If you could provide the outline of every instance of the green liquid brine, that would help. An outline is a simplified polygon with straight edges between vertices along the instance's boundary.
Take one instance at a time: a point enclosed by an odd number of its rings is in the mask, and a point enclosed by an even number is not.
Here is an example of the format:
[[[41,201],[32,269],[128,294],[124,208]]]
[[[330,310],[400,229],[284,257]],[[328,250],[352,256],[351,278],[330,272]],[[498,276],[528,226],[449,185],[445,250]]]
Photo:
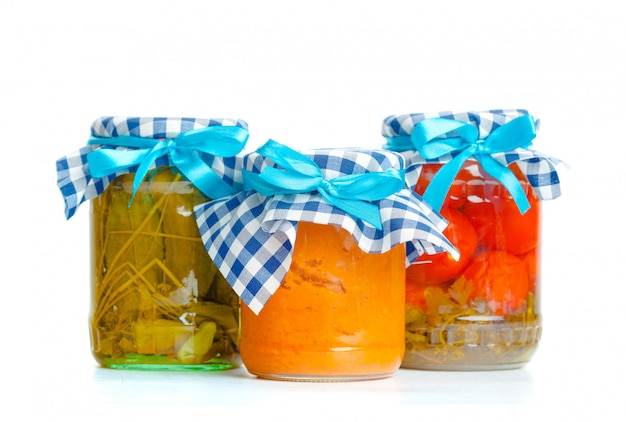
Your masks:
[[[92,279],[90,326],[92,354],[102,367],[125,369],[175,370],[221,370],[241,366],[238,352],[240,300],[210,259],[201,241],[193,211],[195,205],[208,201],[192,184],[179,174],[167,168],[157,168],[147,176],[131,201],[134,173],[118,176],[103,193],[91,201]]]

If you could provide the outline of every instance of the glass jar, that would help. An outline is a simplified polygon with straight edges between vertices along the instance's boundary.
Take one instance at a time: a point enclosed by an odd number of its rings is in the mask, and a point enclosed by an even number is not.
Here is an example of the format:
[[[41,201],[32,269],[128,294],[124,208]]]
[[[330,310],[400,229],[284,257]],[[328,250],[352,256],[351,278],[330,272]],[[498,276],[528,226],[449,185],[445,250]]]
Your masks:
[[[540,201],[522,173],[516,172],[531,205],[530,209],[522,216],[509,192],[496,180],[487,174],[478,162],[466,162],[453,184],[440,211],[449,223],[444,233],[460,252],[460,260],[454,260],[445,253],[420,257],[407,269],[406,352],[402,363],[403,367],[423,369],[503,369],[520,367],[529,362],[537,347],[541,336],[540,289]],[[425,164],[416,187],[416,193],[423,194],[432,176],[442,166],[437,164]]]
[[[241,152],[248,138],[247,123],[237,119],[147,118],[113,116],[99,118],[93,122],[89,144],[57,161],[58,185],[65,199],[66,218],[71,218],[82,203],[90,201],[91,273],[91,303],[89,315],[89,327],[92,355],[102,367],[122,369],[169,370],[219,370],[239,367],[240,300],[207,254],[193,213],[196,205],[242,191]]]
[[[405,265],[422,253],[457,252],[441,233],[443,221],[406,188],[403,173],[404,161],[400,155],[389,151],[325,149],[298,152],[271,140],[255,151],[244,157],[243,174],[246,191],[223,201],[210,203],[197,209],[198,222],[210,256],[242,299],[241,337],[240,348],[242,361],[248,372],[262,378],[281,380],[314,381],[346,381],[390,377],[400,366],[404,350]]]
[[[160,167],[149,173],[145,182],[141,183],[129,207],[129,203],[133,190],[134,173],[116,177],[102,194],[92,200],[91,228],[92,246],[92,283],[90,321],[92,354],[102,367],[132,369],[193,369],[214,370],[238,367],[239,299],[211,261],[200,239],[193,212],[195,206],[208,200],[184,176],[168,168]]]
[[[474,144],[484,144],[492,132],[519,118],[526,119],[527,133],[518,128],[515,137],[521,132],[534,139],[534,120],[523,109],[459,114],[389,116],[383,126],[383,133],[388,139],[388,146],[397,148],[416,126],[424,133],[436,126],[424,126],[429,119],[446,119],[463,122],[450,131],[438,134],[422,143],[412,139],[412,145],[402,152],[413,168],[407,172],[408,184],[428,202],[434,197],[433,205],[449,223],[443,234],[455,245],[460,254],[458,261],[444,253],[419,257],[406,270],[406,349],[402,364],[403,368],[437,370],[489,370],[518,368],[528,363],[538,347],[542,329],[540,305],[541,209],[540,186],[531,184],[529,180],[549,182],[547,186],[555,186],[552,195],[546,194],[545,199],[558,196],[558,181],[553,165],[555,160],[521,148],[493,152],[489,157],[476,159],[469,154],[444,186],[432,187],[436,180],[447,176],[445,166]],[[443,145],[464,145],[440,160],[428,156],[427,143],[441,141]],[[539,177],[533,165],[543,161],[550,177]],[[476,127],[476,140],[459,134],[469,126]],[[504,186],[502,174],[511,175]],[[501,160],[495,171],[493,160]],[[491,173],[486,171],[484,163],[489,166]]]
[[[348,232],[341,227],[302,222],[298,226],[291,266],[282,284],[257,316],[244,304],[242,308],[242,335],[240,344],[242,361],[249,372],[263,378],[309,380],[328,379],[337,380],[370,379],[390,376],[399,368],[404,351],[404,286],[405,256],[404,245],[398,245],[383,254],[369,254],[362,251]]]

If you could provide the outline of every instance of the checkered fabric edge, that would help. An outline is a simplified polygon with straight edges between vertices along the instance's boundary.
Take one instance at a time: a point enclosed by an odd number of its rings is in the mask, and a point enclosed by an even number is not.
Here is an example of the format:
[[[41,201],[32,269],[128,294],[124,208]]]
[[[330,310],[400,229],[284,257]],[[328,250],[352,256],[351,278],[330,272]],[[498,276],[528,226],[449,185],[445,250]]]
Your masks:
[[[210,256],[239,297],[257,314],[281,284],[291,264],[293,247],[297,237],[297,226],[300,221],[339,226],[351,233],[360,248],[366,253],[382,253],[401,243],[405,243],[407,266],[423,253],[431,254],[446,251],[457,257],[459,251],[441,234],[447,223],[441,216],[408,189],[403,189],[395,194],[374,203],[378,205],[383,229],[379,230],[331,205],[316,193],[264,196],[252,191],[242,192],[234,196],[199,205],[195,210],[196,217],[202,240]],[[325,178],[331,178],[350,173],[355,174],[371,171],[380,171],[392,165],[400,169],[404,162],[399,154],[386,151],[328,150],[316,150],[303,153],[313,159],[321,168]],[[245,156],[244,168],[258,172],[268,165],[274,165],[255,152]]]
[[[435,118],[444,118],[462,121],[472,124],[479,130],[479,138],[484,139],[493,131],[499,127],[521,116],[529,114],[525,109],[503,109],[473,112],[455,112],[447,111],[439,112],[393,115],[384,119],[382,127],[382,135],[386,138],[398,136],[410,136],[416,124],[426,119]],[[505,166],[515,162],[526,176],[537,194],[543,201],[558,198],[561,194],[560,180],[557,169],[565,164],[560,160],[529,148],[530,149],[517,149],[506,152],[492,154],[493,158]],[[418,181],[423,165],[429,163],[445,163],[453,159],[456,154],[449,154],[433,160],[427,160],[413,150],[400,152],[406,162],[406,170],[405,177],[409,188],[413,189]],[[539,127],[539,121],[536,119],[536,126]]]
[[[164,117],[127,117],[110,116],[98,118],[91,125],[91,135],[103,138],[111,138],[119,136],[133,136],[146,138],[161,139],[173,138],[184,132],[211,126],[237,126],[247,129],[247,124],[244,120],[223,118],[215,119]],[[100,195],[113,180],[120,175],[134,172],[136,168],[125,169],[108,176],[100,178],[91,177],[86,155],[98,148],[109,148],[101,145],[87,145],[57,160],[56,164],[57,176],[57,184],[65,201],[65,215],[67,219],[71,218],[81,204]],[[233,186],[242,185],[241,168],[243,164],[243,155],[232,157],[216,157],[206,154],[199,155],[212,169],[222,179]],[[161,157],[150,167],[161,166],[170,166],[169,158]]]

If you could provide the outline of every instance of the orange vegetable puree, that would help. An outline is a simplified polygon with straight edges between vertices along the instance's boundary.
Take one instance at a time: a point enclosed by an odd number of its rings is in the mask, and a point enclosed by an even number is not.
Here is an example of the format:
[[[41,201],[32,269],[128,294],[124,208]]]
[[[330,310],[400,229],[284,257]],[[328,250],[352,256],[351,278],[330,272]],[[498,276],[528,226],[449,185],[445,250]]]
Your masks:
[[[405,252],[403,243],[382,254],[369,254],[362,251],[347,231],[336,226],[299,222],[291,267],[281,286],[269,300],[259,314],[255,315],[247,306],[242,305],[240,353],[242,360],[248,371],[259,376],[285,378],[353,378],[391,375],[399,368],[404,351]]]

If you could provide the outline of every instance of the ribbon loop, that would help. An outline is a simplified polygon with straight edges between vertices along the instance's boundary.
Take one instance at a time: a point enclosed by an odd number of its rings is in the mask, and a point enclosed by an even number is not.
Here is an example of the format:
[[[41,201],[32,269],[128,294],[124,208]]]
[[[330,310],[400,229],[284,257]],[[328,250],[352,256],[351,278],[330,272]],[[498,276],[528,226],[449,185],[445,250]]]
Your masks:
[[[487,172],[506,187],[523,215],[530,207],[528,200],[519,181],[509,169],[491,157],[491,154],[510,151],[519,148],[528,148],[537,134],[534,119],[529,115],[523,115],[497,128],[484,139],[480,139],[478,129],[469,123],[452,119],[438,118],[425,119],[416,124],[410,137],[411,141],[418,152],[426,159],[436,159],[448,154],[456,154],[453,159],[447,162],[434,177],[423,195],[424,200],[429,203],[436,209],[440,209],[451,185],[466,160],[474,156]]]
[[[145,178],[148,171],[157,159],[165,156],[169,157],[171,165],[179,169],[184,176],[206,196],[213,199],[237,193],[235,189],[215,174],[209,165],[200,157],[199,153],[223,157],[231,157],[243,150],[248,138],[248,131],[242,127],[234,126],[211,126],[181,133],[174,138],[164,140],[131,136],[122,136],[109,138],[91,137],[88,143],[123,148],[119,149],[100,148],[90,152],[87,156],[91,175],[95,177],[105,177],[121,170],[137,166],[133,183],[133,190],[129,205],[130,206],[140,184]]]
[[[314,192],[318,192],[326,201],[353,216],[363,220],[380,230],[382,226],[378,206],[370,202],[380,200],[401,190],[404,186],[404,176],[402,172],[394,169],[388,169],[384,171],[359,174],[351,174],[331,179],[324,179],[322,171],[314,161],[306,156],[272,140],[270,140],[256,151],[271,160],[281,168],[267,166],[259,173],[243,170],[245,189],[254,190],[265,196]]]
[[[434,159],[450,153],[464,149],[469,147],[478,140],[478,130],[473,126],[465,122],[455,120],[440,118],[435,118],[422,121],[416,125],[411,135],[411,141],[423,157],[427,159]],[[455,133],[459,136],[454,137],[441,138],[444,136]]]

